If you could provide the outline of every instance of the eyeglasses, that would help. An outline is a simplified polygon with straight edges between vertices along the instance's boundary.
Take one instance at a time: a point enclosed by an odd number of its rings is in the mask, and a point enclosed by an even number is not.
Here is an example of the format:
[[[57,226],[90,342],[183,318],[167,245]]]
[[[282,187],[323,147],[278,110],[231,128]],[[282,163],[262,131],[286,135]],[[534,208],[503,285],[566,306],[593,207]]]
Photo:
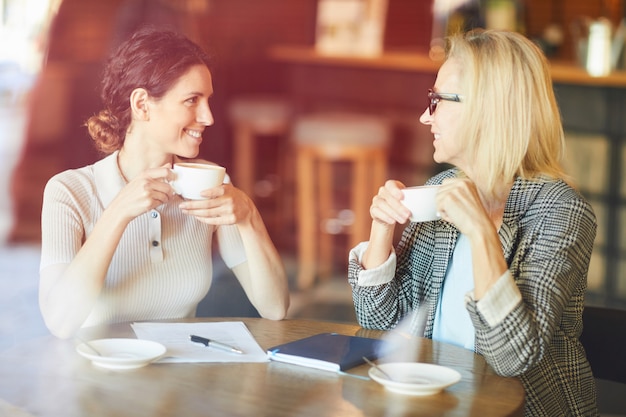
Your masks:
[[[447,93],[436,93],[430,88],[428,92],[429,106],[429,111],[430,115],[433,115],[436,109],[438,104],[441,100],[457,102],[461,102],[461,96],[457,94]]]

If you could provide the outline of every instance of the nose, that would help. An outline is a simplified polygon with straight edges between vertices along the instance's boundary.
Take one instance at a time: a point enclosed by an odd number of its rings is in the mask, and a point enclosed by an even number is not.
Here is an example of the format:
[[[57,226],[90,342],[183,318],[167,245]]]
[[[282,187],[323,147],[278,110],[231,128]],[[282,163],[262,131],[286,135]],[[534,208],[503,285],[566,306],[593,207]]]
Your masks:
[[[420,122],[425,125],[429,125],[432,124],[432,116],[430,113],[428,108],[426,108],[422,114],[419,119]]]
[[[197,114],[197,122],[202,124],[206,126],[210,126],[214,124],[214,120],[213,115],[208,102],[204,102],[204,104],[199,106]]]

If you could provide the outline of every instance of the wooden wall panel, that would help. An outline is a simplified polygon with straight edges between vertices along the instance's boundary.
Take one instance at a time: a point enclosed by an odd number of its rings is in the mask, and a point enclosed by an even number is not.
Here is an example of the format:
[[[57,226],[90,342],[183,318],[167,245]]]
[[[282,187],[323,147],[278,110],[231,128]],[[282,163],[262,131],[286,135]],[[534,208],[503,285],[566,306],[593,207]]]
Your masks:
[[[389,0],[388,7],[387,21],[385,35],[385,47],[389,49],[402,48],[422,49],[427,51],[430,43],[432,28],[432,0]]]

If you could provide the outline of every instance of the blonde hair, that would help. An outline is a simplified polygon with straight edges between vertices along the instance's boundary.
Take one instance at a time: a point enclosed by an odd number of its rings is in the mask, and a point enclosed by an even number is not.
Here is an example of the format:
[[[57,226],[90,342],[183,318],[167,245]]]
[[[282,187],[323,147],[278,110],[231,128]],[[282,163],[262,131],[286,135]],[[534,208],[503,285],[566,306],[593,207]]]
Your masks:
[[[479,29],[452,36],[448,40],[447,58],[460,62],[465,111],[462,120],[466,133],[459,140],[472,160],[476,162],[473,173],[481,181],[487,192],[493,192],[496,185],[503,181],[512,181],[518,176],[527,179],[543,176],[567,179],[560,163],[563,156],[565,143],[561,119],[553,88],[548,62],[539,47],[519,33]]]

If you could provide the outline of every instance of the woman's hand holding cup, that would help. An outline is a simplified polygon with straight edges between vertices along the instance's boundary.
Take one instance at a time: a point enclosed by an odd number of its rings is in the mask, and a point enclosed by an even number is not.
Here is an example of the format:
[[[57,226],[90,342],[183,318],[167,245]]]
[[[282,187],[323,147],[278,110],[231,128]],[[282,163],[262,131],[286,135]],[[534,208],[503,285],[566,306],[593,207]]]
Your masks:
[[[217,186],[223,183],[225,176],[225,168],[217,165],[194,163],[176,163],[171,170],[175,173],[176,177],[171,183],[175,192],[184,198],[190,200],[202,200],[207,198],[202,195],[203,191]]]

